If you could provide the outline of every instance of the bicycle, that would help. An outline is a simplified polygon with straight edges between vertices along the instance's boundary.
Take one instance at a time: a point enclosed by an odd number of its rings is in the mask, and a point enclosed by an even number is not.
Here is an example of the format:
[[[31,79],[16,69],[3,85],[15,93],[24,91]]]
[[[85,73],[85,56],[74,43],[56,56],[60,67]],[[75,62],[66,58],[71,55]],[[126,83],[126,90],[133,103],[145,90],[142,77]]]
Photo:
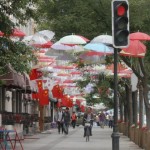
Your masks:
[[[89,141],[90,132],[91,128],[90,130],[91,126],[91,123],[90,122],[86,122],[85,125],[85,132],[86,142]]]

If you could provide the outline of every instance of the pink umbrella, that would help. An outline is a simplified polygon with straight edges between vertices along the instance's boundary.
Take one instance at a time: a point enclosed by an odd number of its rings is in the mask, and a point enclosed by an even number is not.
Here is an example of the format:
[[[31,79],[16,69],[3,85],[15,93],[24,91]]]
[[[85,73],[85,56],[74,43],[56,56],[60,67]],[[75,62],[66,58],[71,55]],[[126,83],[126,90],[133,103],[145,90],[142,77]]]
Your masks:
[[[72,66],[53,66],[53,68],[58,69],[74,69],[76,67]]]
[[[32,45],[38,48],[49,48],[54,44],[50,41],[47,42],[42,44],[37,44],[39,43],[36,44],[34,44]]]
[[[81,75],[82,73],[78,71],[74,71],[74,72],[69,73],[72,75]]]
[[[12,34],[9,36],[20,37],[24,37],[26,34],[19,29],[16,28],[12,30]],[[4,33],[0,31],[0,36],[4,36]]]
[[[129,36],[131,41],[132,40],[141,40],[145,41],[146,40],[150,40],[150,36],[148,34],[140,32],[134,32],[136,33],[131,33]]]
[[[64,73],[60,73],[56,75],[59,76],[64,76],[69,77],[70,75],[71,74]]]
[[[73,83],[75,81],[71,80],[66,80],[62,83]]]
[[[137,57],[144,57],[146,52],[146,46],[138,40],[130,40],[130,43],[128,48],[123,48],[121,52],[120,51],[120,55],[126,56]]]

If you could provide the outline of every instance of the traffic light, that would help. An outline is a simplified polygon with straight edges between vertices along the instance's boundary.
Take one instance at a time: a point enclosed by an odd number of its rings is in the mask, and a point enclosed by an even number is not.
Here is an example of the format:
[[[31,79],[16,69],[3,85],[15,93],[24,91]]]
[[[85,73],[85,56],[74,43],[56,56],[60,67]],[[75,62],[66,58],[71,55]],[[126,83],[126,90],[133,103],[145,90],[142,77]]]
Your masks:
[[[113,46],[116,48],[123,48],[128,47],[129,43],[129,12],[128,1],[126,0],[113,0],[112,3],[112,30],[113,42]]]

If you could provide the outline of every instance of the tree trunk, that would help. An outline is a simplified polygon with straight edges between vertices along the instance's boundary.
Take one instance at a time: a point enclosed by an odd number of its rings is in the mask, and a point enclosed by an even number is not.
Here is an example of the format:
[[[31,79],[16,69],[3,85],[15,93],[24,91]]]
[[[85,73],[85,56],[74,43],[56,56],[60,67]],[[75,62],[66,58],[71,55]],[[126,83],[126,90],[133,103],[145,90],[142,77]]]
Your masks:
[[[134,92],[132,92],[132,96],[133,106],[133,122],[137,128],[137,119],[138,121],[137,114],[138,116],[137,107],[137,96],[138,92],[136,91]]]
[[[132,96],[132,91],[131,84],[129,88],[128,86],[128,92],[129,92],[128,96],[129,104],[129,125],[130,127],[133,123],[133,109]]]
[[[143,89],[142,85],[139,85],[139,128],[142,128],[143,124]]]
[[[119,103],[120,115],[120,120],[122,123],[123,119],[123,103],[121,98],[119,96]]]

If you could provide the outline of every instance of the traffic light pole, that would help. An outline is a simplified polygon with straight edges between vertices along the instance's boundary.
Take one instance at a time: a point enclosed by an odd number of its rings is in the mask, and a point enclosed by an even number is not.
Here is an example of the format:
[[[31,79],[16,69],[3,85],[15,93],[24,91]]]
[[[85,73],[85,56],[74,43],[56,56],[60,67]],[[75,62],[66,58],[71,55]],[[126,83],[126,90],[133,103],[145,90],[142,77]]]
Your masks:
[[[118,130],[118,95],[117,97],[118,93],[117,95],[118,89],[118,81],[117,68],[118,64],[117,66],[118,62],[118,49],[116,48],[114,48],[114,123],[113,132],[111,136],[112,138],[112,150],[119,150],[119,140],[120,136]]]

